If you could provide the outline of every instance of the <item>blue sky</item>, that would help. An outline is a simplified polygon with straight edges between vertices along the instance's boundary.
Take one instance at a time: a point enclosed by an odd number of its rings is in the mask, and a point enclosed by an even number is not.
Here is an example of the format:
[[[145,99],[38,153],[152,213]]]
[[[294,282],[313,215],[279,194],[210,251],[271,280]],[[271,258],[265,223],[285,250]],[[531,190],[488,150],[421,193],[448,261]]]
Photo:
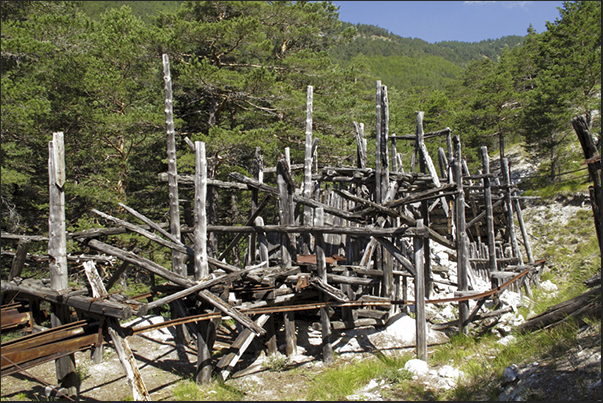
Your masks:
[[[402,37],[418,38],[433,43],[448,40],[468,42],[477,42],[488,39],[495,39],[509,35],[526,35],[530,23],[538,33],[546,31],[545,21],[554,22],[560,15],[558,8],[563,6],[563,1],[332,1],[339,7],[339,19],[344,22],[359,23],[378,26]]]

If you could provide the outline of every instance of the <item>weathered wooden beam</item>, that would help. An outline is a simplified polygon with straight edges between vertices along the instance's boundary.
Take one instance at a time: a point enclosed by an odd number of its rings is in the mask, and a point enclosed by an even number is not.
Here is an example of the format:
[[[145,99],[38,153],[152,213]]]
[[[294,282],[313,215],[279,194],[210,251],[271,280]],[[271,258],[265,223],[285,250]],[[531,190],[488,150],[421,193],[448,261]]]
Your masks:
[[[249,226],[255,222],[255,220],[266,206],[267,206],[268,202],[272,199],[272,195],[268,195],[263,201],[255,210],[251,216],[246,222],[243,226]],[[232,240],[229,244],[218,257],[217,260],[222,260],[226,255],[236,244],[243,235],[243,232],[239,232]]]
[[[209,303],[228,316],[234,319],[240,323],[244,326],[250,329],[258,335],[263,335],[265,332],[265,330],[256,324],[246,315],[237,310],[236,308],[228,304],[217,297],[207,290],[202,290],[198,295],[204,300]]]
[[[341,217],[348,220],[361,223],[364,221],[363,217],[354,215],[331,207],[312,199],[310,199],[294,194],[293,195],[293,201],[316,208],[317,207],[323,207],[326,213]],[[277,188],[261,183],[251,178],[246,177],[238,172],[233,172],[228,175],[233,179],[246,184],[259,190],[278,196],[279,192]]]
[[[230,351],[220,359],[216,366],[216,368],[220,375],[222,380],[226,380],[255,337],[257,335],[248,329],[244,329],[235,340],[229,349]],[[267,314],[262,314],[255,322],[256,326],[263,327],[266,323],[271,315]]]
[[[41,288],[18,285],[8,282],[3,281],[0,286],[3,292],[9,291],[24,295],[39,298],[54,303],[74,308],[81,311],[86,312],[113,317],[120,319],[126,319],[132,316],[133,312],[132,307],[107,300],[99,300],[89,297],[75,295],[63,294],[51,289],[41,289]]]
[[[126,374],[126,378],[128,383],[132,389],[133,395],[133,399],[136,401],[152,401],[139,371],[134,357],[127,341],[123,335],[123,332],[117,321],[110,321],[108,329],[108,332],[112,340],[115,349]]]

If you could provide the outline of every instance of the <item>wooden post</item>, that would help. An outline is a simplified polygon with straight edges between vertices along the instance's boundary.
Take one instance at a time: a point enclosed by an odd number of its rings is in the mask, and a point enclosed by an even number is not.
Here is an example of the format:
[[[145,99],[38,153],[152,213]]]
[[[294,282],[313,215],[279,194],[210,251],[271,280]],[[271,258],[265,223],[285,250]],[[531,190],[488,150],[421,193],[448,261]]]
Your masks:
[[[284,325],[286,345],[286,355],[289,357],[293,356],[297,354],[297,341],[295,325],[295,319],[294,312],[284,312]]]
[[[357,144],[357,167],[362,169],[366,168],[367,156],[366,144],[366,140],[364,137],[364,124],[362,123],[353,122],[355,130],[355,136]]]
[[[194,252],[194,277],[196,281],[204,280],[209,277],[209,272],[207,248],[207,217],[206,208],[207,186],[207,167],[205,143],[200,141],[195,141],[195,188],[194,219],[195,223],[194,236],[195,245]],[[197,340],[197,351],[198,355],[195,376],[196,383],[201,384],[206,384],[210,382],[212,369],[211,364],[211,344],[209,341],[212,328],[211,324],[204,321],[198,323],[196,330]]]
[[[94,261],[87,261],[83,263],[85,273],[92,290],[92,297],[101,299],[107,297],[108,295],[107,291],[97,270]],[[97,343],[94,348],[92,354],[92,359],[95,364],[98,364],[102,362],[103,354],[103,343]],[[102,332],[102,325],[99,325],[99,332]],[[101,323],[103,322],[104,318],[102,318]]]
[[[332,346],[330,342],[331,330],[330,320],[328,314],[328,308],[324,307],[320,309],[322,340],[323,361],[328,364],[333,363],[333,353]],[[324,250],[325,245],[322,233],[315,233],[316,247],[316,253],[317,275],[323,282],[327,283],[326,259]],[[319,227],[324,225],[324,211],[322,208],[318,208],[314,211],[316,215],[314,225]],[[321,292],[319,296],[319,302],[328,302],[328,297],[325,293]]]
[[[382,182],[382,132],[382,88],[381,81],[376,81],[376,138],[375,173],[374,201],[377,203],[382,203],[382,194],[381,196],[382,188],[381,186]]]
[[[469,265],[468,256],[468,240],[466,232],[465,209],[465,200],[462,179],[462,170],[461,147],[459,135],[453,137],[454,151],[454,179],[457,184],[458,194],[456,198],[456,209],[455,213],[456,231],[457,259],[457,267],[458,291],[468,291],[468,269]],[[469,312],[468,301],[461,301],[459,304],[459,332],[467,335],[467,329],[464,325],[467,320]]]
[[[594,217],[594,222],[601,254],[602,248],[602,238],[603,238],[601,222],[601,200],[602,194],[601,190],[602,178],[601,161],[592,158],[600,155],[596,146],[585,116],[575,116],[571,121],[572,126],[577,135],[582,147],[590,178],[593,182],[593,186],[589,186],[589,192],[592,210]]]
[[[383,115],[382,120],[381,135],[380,133],[381,140],[380,144],[381,150],[382,172],[381,183],[381,192],[382,198],[379,202],[383,202],[386,194],[387,194],[389,186],[389,162],[387,142],[389,133],[389,110],[387,86],[383,85],[381,95],[382,113]]]
[[[62,132],[54,132],[53,141],[49,142],[49,158],[48,162],[49,178],[49,231],[48,252],[50,259],[49,267],[51,289],[58,291],[68,289],[68,270],[66,252],[65,196],[65,180],[64,137]],[[79,384],[76,372],[75,355],[71,354],[55,360],[56,374],[60,386],[67,389],[70,396],[77,396]],[[62,304],[51,304],[51,327],[57,327],[69,323],[70,317],[70,312],[67,306]]]
[[[306,125],[305,138],[304,180],[303,185],[303,196],[310,199],[312,196],[312,165],[313,159],[312,146],[313,142],[312,135],[312,131],[313,93],[313,87],[308,85],[307,90]],[[309,206],[305,205],[303,207],[303,224],[310,226],[312,222],[313,209]],[[302,254],[310,254],[311,234],[305,234],[303,237]]]
[[[423,120],[424,112],[420,111],[417,114],[417,120],[416,141],[421,152],[419,158],[420,173],[427,173],[428,158],[430,161],[424,142],[424,135]],[[429,238],[425,238],[423,241],[423,246],[426,250],[423,254],[425,260],[424,269],[425,293],[427,297],[430,295],[432,287],[431,271],[430,244]],[[429,227],[429,202],[425,200],[421,202],[421,213],[423,220],[423,224],[425,227]],[[434,168],[430,172],[435,183],[439,188],[439,180]],[[443,197],[443,201],[442,206],[445,212],[447,205]],[[426,186],[421,190],[426,190]]]
[[[503,183],[506,187],[505,192],[506,215],[507,227],[508,232],[510,241],[512,247],[513,255],[519,259],[519,264],[522,265],[523,261],[518,245],[514,230],[513,207],[511,192],[510,170],[507,158],[502,158],[502,163],[501,167],[503,179]]]
[[[528,258],[529,263],[533,263],[534,260],[529,239],[524,222],[521,208],[520,203],[518,198],[513,199],[515,211],[518,221],[519,226],[521,231],[527,258]],[[517,191],[514,191],[513,194],[517,196]]]
[[[415,279],[415,302],[416,324],[416,344],[417,358],[424,361],[427,361],[427,333],[425,307],[426,293],[423,263],[424,263],[423,237],[414,237],[414,259],[416,272]],[[423,228],[423,219],[417,219],[417,228]]]
[[[195,247],[194,251],[195,277],[196,281],[207,278],[209,274],[207,247],[207,218],[206,207],[207,185],[207,167],[205,143],[200,141],[195,141],[195,192],[194,215],[195,226],[194,233]]]
[[[26,258],[30,245],[30,240],[24,239],[20,239],[17,246],[17,250],[14,257],[8,279],[9,281],[16,277],[20,277]]]
[[[278,204],[280,224],[283,225],[289,225],[293,223],[293,210],[292,212],[293,197],[292,192],[294,188],[292,179],[290,173],[288,164],[285,157],[281,155],[278,160],[276,169],[277,175],[277,182],[279,198]],[[295,254],[295,250],[292,245],[291,239],[289,234],[285,233],[281,235],[281,249],[282,259],[281,263],[283,267],[291,267],[292,263],[292,258]]]
[[[169,56],[163,53],[163,65],[165,88],[165,109],[167,132],[167,148],[168,170],[169,201],[170,205],[170,226],[171,234],[178,239],[181,239],[179,206],[178,201],[178,187],[177,174],[176,151],[175,134],[173,116],[172,85],[170,71]],[[186,265],[184,265],[184,256],[182,253],[172,250],[172,269],[175,273],[186,276]]]
[[[256,147],[255,149],[254,170],[253,168],[254,179],[263,184],[263,158],[260,147]],[[246,263],[247,265],[251,265],[255,262],[257,255],[256,247],[257,237],[256,233],[252,233],[249,237],[248,250],[248,259]],[[259,190],[256,188],[252,188],[252,198],[251,211],[252,215],[256,212],[259,202]]]
[[[487,176],[490,172],[489,156],[487,151],[487,147],[482,146],[480,150],[481,151],[484,179],[483,178],[484,190],[484,195],[486,214],[486,219],[488,239],[488,269],[490,276],[497,270],[495,243],[494,219],[491,192],[491,182],[489,177]],[[492,285],[494,286],[498,285],[498,280],[492,278]]]

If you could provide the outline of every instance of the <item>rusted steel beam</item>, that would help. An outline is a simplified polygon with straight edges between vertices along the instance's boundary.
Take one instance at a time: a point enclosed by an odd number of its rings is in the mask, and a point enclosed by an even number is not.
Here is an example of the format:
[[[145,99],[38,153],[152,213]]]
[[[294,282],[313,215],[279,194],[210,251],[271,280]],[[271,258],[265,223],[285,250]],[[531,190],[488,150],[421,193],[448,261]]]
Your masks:
[[[96,342],[98,338],[98,334],[90,334],[81,336],[47,344],[27,349],[8,352],[2,351],[0,364],[2,372],[7,369],[15,365],[19,365],[22,363],[27,362],[57,353],[73,353],[80,350],[83,347],[93,346]]]
[[[31,312],[20,312],[14,308],[10,310],[3,310],[1,316],[1,330],[9,329],[27,324],[29,324],[31,319]]]

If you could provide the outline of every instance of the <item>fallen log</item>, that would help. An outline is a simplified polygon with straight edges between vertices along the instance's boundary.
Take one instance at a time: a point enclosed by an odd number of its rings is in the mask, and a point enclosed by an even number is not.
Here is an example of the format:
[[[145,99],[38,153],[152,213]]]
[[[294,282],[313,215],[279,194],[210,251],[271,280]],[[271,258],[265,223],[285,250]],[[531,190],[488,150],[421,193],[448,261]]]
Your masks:
[[[529,319],[518,327],[517,330],[522,333],[544,329],[567,322],[571,318],[581,323],[584,318],[594,316],[600,317],[601,313],[601,285],[571,299],[550,307],[544,312],[534,317]]]

